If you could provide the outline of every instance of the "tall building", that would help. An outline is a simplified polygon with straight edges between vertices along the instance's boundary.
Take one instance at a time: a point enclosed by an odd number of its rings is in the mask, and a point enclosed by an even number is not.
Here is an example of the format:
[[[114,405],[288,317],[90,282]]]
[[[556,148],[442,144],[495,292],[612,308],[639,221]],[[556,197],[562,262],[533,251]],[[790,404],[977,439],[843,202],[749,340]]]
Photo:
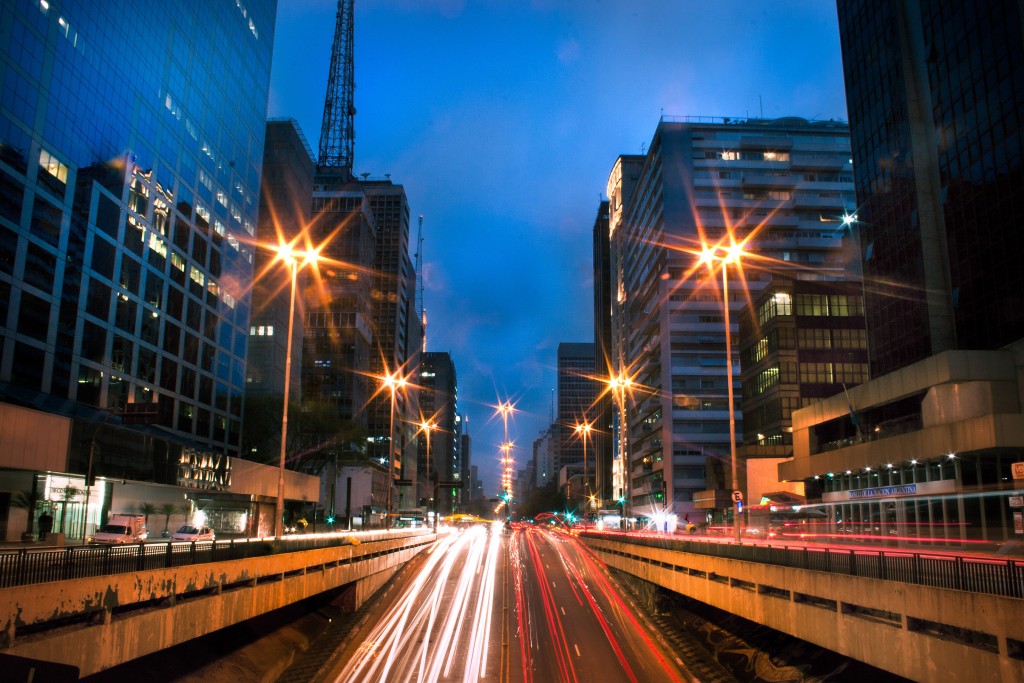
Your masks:
[[[1024,115],[1024,10],[1019,0],[965,3],[942,0],[908,0],[900,3],[840,0],[838,10],[856,176],[859,230],[871,381],[793,414],[794,459],[778,468],[782,480],[817,484],[833,531],[856,531],[870,540],[873,534],[977,548],[1013,540],[1024,522],[1024,513],[1012,506],[1013,466],[1024,447],[1024,409],[1020,397],[1024,304],[1022,300],[1024,242],[1013,209],[1024,194],[1024,140],[1019,131]]]
[[[580,487],[581,491],[592,492],[596,468],[592,446],[593,429],[587,433],[577,432],[575,426],[587,423],[595,427],[594,404],[597,393],[597,383],[595,379],[595,345],[591,343],[573,343],[563,342],[557,346],[557,443],[554,467],[557,473],[567,466],[574,466],[582,473],[586,463],[586,475],[589,485]]]
[[[416,382],[420,387],[419,395],[422,420],[429,420],[437,425],[430,438],[430,459],[429,468],[426,457],[427,433],[422,430],[417,432],[419,488],[418,500],[423,501],[432,496],[433,486],[443,482],[462,481],[464,473],[462,459],[462,416],[458,413],[456,368],[450,354],[446,352],[425,352],[422,357]],[[438,509],[442,515],[452,512],[454,508],[450,490],[438,493]]]
[[[260,198],[260,211],[256,237],[263,244],[286,244],[296,239],[300,231],[310,223],[310,209],[315,162],[311,147],[294,119],[267,121]],[[259,249],[255,255],[255,272],[260,275],[253,283],[246,376],[246,395],[283,396],[290,306],[290,281],[288,269],[277,257],[278,253],[269,249]],[[309,271],[303,268],[297,275],[296,309],[293,327],[291,377],[289,383],[290,400],[297,402],[301,396],[300,371],[301,367],[305,297],[300,294],[308,289]],[[306,246],[300,242],[295,248]]]
[[[612,302],[609,219],[609,201],[601,201],[592,231],[593,247],[595,375],[598,389],[593,407],[594,425],[593,448],[595,468],[595,490],[600,502],[604,503],[614,500],[617,494],[614,490],[612,474],[614,436],[616,432],[616,413],[612,394],[607,383],[610,379],[611,370],[614,366],[612,362],[611,301]]]
[[[0,344],[0,388],[5,406],[4,431],[32,421],[31,440],[3,449],[4,466],[27,472],[63,473],[60,488],[69,496],[67,532],[104,522],[114,492],[96,478],[220,489],[230,488],[229,455],[239,454],[253,258],[276,1],[217,1],[203,4],[201,20],[189,13],[167,13],[151,3],[126,0],[114,11],[105,4],[28,1],[4,4],[0,27]],[[30,487],[11,478],[0,489]],[[138,49],[125,52],[126,35]],[[46,474],[46,490],[56,486]]]
[[[730,410],[736,417],[737,431],[742,430],[738,404],[728,405],[728,365],[736,368],[739,315],[750,296],[755,296],[775,271],[803,271],[806,277],[837,278],[843,266],[841,220],[854,206],[847,125],[835,121],[812,122],[796,117],[772,120],[691,118],[678,121],[661,120],[645,157],[623,157],[614,165],[608,184],[613,300],[612,335],[614,371],[634,381],[629,395],[618,400],[627,425],[620,442],[626,443],[625,479],[633,512],[653,517],[666,512],[680,516],[694,510],[693,497],[706,489],[706,459],[730,456]],[[741,273],[730,265],[731,287],[728,300],[733,347],[727,351],[719,266],[713,278],[698,260],[703,245],[727,244],[731,233],[749,254]]]
[[[416,274],[409,253],[410,234],[409,223],[410,212],[404,187],[386,178],[382,180],[364,179],[360,184],[367,197],[374,221],[375,245],[371,298],[374,338],[369,367],[371,375],[381,377],[391,372],[414,373],[419,363],[422,346],[422,323],[415,309]],[[416,481],[417,454],[413,445],[418,396],[414,385],[403,392],[396,407],[395,432],[395,449],[401,459],[395,465],[400,480]],[[390,396],[385,392],[372,394],[366,410],[370,436],[380,440],[390,433]]]
[[[314,244],[324,244],[321,254],[332,266],[324,268],[323,289],[305,300],[304,340],[301,367],[302,399],[333,404],[341,417],[369,427],[365,408],[376,386],[367,375],[373,350],[374,332],[371,298],[373,289],[374,219],[367,197],[360,183],[343,175],[320,172],[315,176],[312,197],[312,221],[310,235]],[[371,456],[386,455],[386,446],[384,450],[371,449]]]
[[[843,0],[837,4],[854,156],[872,376],[879,376],[947,349],[997,349],[1024,337],[1024,272],[1019,266],[1024,244],[1014,206],[1024,200],[1024,139],[1017,132],[1024,113],[1022,6],[1018,0],[966,4],[949,0],[918,0],[897,3]]]

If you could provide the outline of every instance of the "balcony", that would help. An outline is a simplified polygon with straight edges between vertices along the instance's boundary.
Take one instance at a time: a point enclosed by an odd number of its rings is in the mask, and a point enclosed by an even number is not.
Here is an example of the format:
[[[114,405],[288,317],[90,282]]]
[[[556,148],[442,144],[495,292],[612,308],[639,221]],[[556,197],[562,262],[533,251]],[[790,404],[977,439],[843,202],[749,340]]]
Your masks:
[[[847,204],[847,199],[842,193],[835,193],[837,196],[832,196],[810,193],[796,193],[793,198],[793,204],[796,209],[825,209],[837,212],[841,212]]]
[[[769,173],[748,172],[743,174],[742,179],[742,187],[747,188],[794,188],[797,183],[797,178],[789,174],[781,175],[776,175]]]
[[[815,170],[820,171],[840,171],[847,165],[848,159],[833,157],[826,157],[802,154],[791,154],[790,168],[795,171]]]

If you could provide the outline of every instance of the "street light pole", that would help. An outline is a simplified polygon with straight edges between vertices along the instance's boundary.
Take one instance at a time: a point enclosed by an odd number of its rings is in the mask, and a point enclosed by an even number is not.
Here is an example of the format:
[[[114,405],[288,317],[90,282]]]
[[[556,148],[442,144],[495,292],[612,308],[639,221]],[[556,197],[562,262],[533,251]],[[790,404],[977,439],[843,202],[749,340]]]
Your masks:
[[[727,381],[730,445],[732,490],[735,494],[739,489],[737,470],[736,432],[734,402],[733,371],[731,336],[730,309],[728,295],[728,280],[727,275],[728,259],[722,261],[723,301],[727,363]],[[740,532],[740,522],[738,510],[738,501],[734,501],[734,538],[737,543],[741,541]]]
[[[430,463],[431,441],[431,432],[438,427],[431,421],[425,420],[420,423],[421,430],[426,432],[426,473],[428,488],[428,494],[427,509],[428,515],[434,511],[432,524],[434,533],[437,531],[438,516],[433,505],[435,489],[432,474]]]
[[[390,418],[387,475],[386,520],[385,529],[390,530],[391,526],[392,490],[394,486],[394,464],[395,450],[394,446],[395,436],[394,426],[395,422],[395,413],[396,393],[399,387],[404,387],[406,381],[397,371],[384,377],[383,381],[390,391]]]
[[[292,348],[298,263],[293,254],[286,257],[291,273],[290,299],[286,346],[284,388],[279,465],[279,476],[277,498],[276,502],[275,539],[282,539],[283,533],[284,491],[289,400],[290,394],[290,382],[292,358]]]
[[[705,247],[700,254],[700,261],[710,266],[712,261],[720,261],[722,268],[722,299],[725,329],[725,339],[727,367],[727,387],[729,424],[732,496],[736,496],[739,491],[737,468],[736,437],[734,401],[732,348],[731,339],[730,305],[728,291],[728,263],[739,263],[743,252],[742,245],[733,244],[727,247],[721,246]],[[734,519],[734,538],[737,543],[741,542],[741,536],[739,512],[739,500],[733,499]],[[724,250],[725,256],[717,256],[716,252],[720,249]]]

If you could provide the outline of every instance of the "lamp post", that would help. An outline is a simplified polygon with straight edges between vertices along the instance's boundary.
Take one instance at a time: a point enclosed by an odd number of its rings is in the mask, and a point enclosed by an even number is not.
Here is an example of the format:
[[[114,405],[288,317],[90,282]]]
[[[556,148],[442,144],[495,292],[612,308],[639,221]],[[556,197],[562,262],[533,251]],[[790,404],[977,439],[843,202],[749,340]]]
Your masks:
[[[399,389],[404,389],[408,379],[396,371],[381,378],[384,386],[390,390],[390,416],[387,476],[386,520],[385,528],[390,531],[391,523],[392,491],[394,484],[394,459],[395,455],[394,442],[394,432],[395,414],[396,394]]]
[[[503,454],[502,460],[503,472],[502,477],[503,489],[508,495],[508,499],[506,499],[506,508],[511,516],[511,511],[510,500],[513,494],[510,490],[512,486],[511,475],[511,454],[512,444],[509,440],[508,433],[508,420],[509,416],[514,410],[514,404],[510,401],[506,400],[498,404],[497,409],[501,415],[503,420],[503,441],[500,448]]]
[[[584,422],[575,424],[574,428],[575,432],[583,441],[583,485],[584,510],[585,512],[589,501],[589,484],[588,471],[587,448],[587,441],[592,429],[592,424],[585,421]]]
[[[424,420],[420,424],[420,430],[426,433],[426,473],[428,488],[428,495],[427,508],[428,516],[433,510],[433,503],[435,490],[430,463],[431,439],[431,432],[438,427],[432,420]],[[434,532],[436,533],[437,527],[437,514],[435,511],[432,524]]]
[[[619,489],[618,499],[621,504],[622,512],[621,528],[626,529],[626,502],[629,496],[626,474],[629,466],[628,457],[628,425],[625,404],[625,396],[627,391],[632,391],[633,379],[623,372],[610,376],[606,380],[619,411],[619,434],[618,442],[620,473],[620,483],[624,485]]]
[[[733,495],[739,491],[737,468],[733,375],[730,311],[728,295],[728,264],[733,263],[739,264],[743,251],[741,245],[733,244],[727,247],[707,247],[702,250],[699,259],[710,267],[713,261],[720,261],[722,268],[722,299],[724,315],[726,353],[727,357],[727,386],[729,421],[731,473]],[[739,500],[734,500],[734,538],[737,543],[741,542],[740,525],[738,510]],[[725,251],[723,256],[718,255],[718,251]]]
[[[281,245],[276,248],[278,254],[277,258],[289,267],[291,275],[289,313],[286,343],[284,388],[281,431],[281,439],[279,461],[279,475],[276,505],[275,538],[281,539],[283,535],[284,491],[286,455],[286,448],[292,355],[292,346],[295,310],[295,301],[297,285],[297,277],[300,267],[317,262],[320,253],[316,250],[296,251],[289,245]]]

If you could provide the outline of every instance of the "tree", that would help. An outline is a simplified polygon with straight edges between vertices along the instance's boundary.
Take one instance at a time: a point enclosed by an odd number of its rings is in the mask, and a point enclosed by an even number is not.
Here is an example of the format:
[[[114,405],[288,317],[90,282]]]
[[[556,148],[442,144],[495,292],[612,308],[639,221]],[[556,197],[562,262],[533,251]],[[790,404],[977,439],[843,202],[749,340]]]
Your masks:
[[[12,495],[10,503],[12,507],[27,510],[27,522],[26,535],[30,536],[34,536],[35,508],[42,499],[42,495],[37,490],[21,490],[16,492]]]
[[[159,512],[165,515],[165,525],[164,532],[168,532],[169,522],[169,518],[178,511],[178,506],[172,503],[165,503],[159,508]]]
[[[145,524],[148,529],[148,519],[151,514],[156,514],[158,511],[155,505],[147,502],[148,503],[142,503],[138,506],[138,510],[140,514],[144,515],[145,519]]]
[[[192,507],[190,503],[184,503],[178,507],[177,511],[182,514],[185,519],[186,524],[191,520]]]
[[[67,506],[71,499],[76,497],[83,492],[79,489],[69,484],[64,488],[64,495],[61,504],[61,523],[59,532],[63,534],[65,529],[66,511]]]

